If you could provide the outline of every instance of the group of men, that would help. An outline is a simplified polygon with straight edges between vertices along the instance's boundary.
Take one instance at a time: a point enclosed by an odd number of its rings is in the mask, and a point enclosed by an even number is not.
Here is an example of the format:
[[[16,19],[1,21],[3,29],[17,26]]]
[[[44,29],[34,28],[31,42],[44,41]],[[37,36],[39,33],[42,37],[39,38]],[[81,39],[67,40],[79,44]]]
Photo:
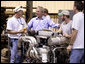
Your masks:
[[[53,22],[48,14],[48,10],[42,7],[38,6],[36,10],[36,14],[37,16],[31,19],[28,23],[27,25],[26,23],[23,17],[22,18],[23,12],[23,8],[21,7],[16,7],[14,10],[15,13],[14,16],[7,21],[7,25],[8,37],[10,38],[11,42],[11,52],[10,63],[20,63],[20,57],[22,57],[18,54],[17,49],[18,40],[22,33],[24,33],[28,30],[29,32],[29,30],[33,30],[37,31],[45,29],[49,29],[49,27],[52,27],[58,29],[58,28],[60,29],[56,32],[60,32],[58,33],[62,32],[64,37],[70,38],[69,46],[67,47],[67,51],[70,52],[71,50],[70,59],[70,63],[84,63],[84,13],[82,11],[84,7],[82,6],[84,6],[82,2],[80,1],[75,1],[74,3],[73,10],[75,13],[74,17],[73,15],[73,20],[70,20],[70,12],[66,10],[65,10],[58,14],[60,16],[61,16],[62,21],[63,21],[61,25],[60,24],[56,24]],[[27,26],[26,30],[22,29],[26,27]]]

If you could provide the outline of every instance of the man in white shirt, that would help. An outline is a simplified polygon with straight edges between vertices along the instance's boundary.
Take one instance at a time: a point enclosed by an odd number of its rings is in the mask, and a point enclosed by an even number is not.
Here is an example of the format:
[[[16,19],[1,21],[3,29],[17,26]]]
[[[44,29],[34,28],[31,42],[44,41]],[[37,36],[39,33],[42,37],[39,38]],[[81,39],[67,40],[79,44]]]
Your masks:
[[[80,1],[75,1],[74,4],[74,9],[73,7],[75,14],[73,17],[72,27],[73,31],[72,30],[71,40],[69,46],[68,45],[67,50],[68,52],[71,51],[70,59],[70,63],[84,63],[84,16],[83,12],[80,12],[83,10],[84,6],[82,2]]]
[[[10,38],[11,44],[11,56],[10,63],[19,63],[20,62],[20,58],[17,52],[17,45],[18,41],[17,43],[19,37],[20,37],[23,32],[24,34],[24,29],[22,29],[26,27],[26,23],[24,19],[25,18],[22,18],[24,8],[23,10],[23,8],[19,6],[20,7],[17,7],[14,9],[15,15],[12,17],[7,21],[7,25],[8,37]]]
[[[49,19],[50,19],[50,16],[48,15],[48,11],[45,7],[44,9],[44,16]]]
[[[61,16],[62,21],[63,21],[61,25],[59,30],[56,32],[62,33],[63,36],[70,38],[70,36],[72,32],[72,20],[70,20],[70,12],[66,10],[63,10],[62,12],[57,15]]]
[[[48,9],[44,8],[44,13],[43,14],[47,19],[51,19],[49,15],[49,13]],[[49,27],[49,30],[52,30],[52,27]]]

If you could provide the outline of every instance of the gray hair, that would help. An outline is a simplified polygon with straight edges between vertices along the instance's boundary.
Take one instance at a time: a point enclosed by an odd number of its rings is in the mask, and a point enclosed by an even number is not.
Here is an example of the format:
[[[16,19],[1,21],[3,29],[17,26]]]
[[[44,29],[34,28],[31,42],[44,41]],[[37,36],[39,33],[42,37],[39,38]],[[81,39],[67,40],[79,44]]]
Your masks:
[[[42,13],[44,13],[44,8],[40,6],[36,7],[39,8]]]

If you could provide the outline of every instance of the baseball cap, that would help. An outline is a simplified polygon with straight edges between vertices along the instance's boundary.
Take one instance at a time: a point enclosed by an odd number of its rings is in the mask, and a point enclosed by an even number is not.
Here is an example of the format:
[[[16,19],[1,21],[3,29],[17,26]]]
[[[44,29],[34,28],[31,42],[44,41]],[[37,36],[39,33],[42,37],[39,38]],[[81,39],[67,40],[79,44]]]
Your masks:
[[[19,6],[17,7],[12,11],[17,12],[21,11],[20,10],[24,11],[25,9],[21,7],[23,6]]]
[[[66,10],[63,10],[62,12],[58,14],[59,16],[66,15],[70,15],[70,12]]]

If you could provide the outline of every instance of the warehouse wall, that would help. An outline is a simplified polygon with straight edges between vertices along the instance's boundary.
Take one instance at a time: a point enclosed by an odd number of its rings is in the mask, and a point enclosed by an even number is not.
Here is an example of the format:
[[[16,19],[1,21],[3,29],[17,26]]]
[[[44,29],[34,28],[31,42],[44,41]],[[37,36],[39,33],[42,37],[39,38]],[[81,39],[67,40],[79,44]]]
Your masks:
[[[47,8],[48,9],[50,13],[58,13],[59,10],[72,10],[73,8],[74,1],[33,1],[33,7],[41,6]],[[35,13],[35,10],[34,11]]]
[[[20,5],[25,7],[26,5],[26,1],[1,1],[1,7],[13,7],[20,6]]]
[[[33,7],[41,6],[44,7],[48,9],[50,13],[58,13],[58,10],[65,10],[63,9],[68,10],[72,10],[73,8],[74,1],[33,1]],[[1,7],[12,7],[21,6],[19,5],[26,7],[26,1],[1,1]],[[35,10],[32,11],[35,12]]]

